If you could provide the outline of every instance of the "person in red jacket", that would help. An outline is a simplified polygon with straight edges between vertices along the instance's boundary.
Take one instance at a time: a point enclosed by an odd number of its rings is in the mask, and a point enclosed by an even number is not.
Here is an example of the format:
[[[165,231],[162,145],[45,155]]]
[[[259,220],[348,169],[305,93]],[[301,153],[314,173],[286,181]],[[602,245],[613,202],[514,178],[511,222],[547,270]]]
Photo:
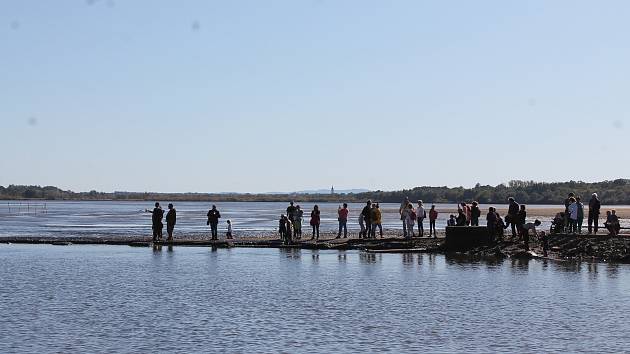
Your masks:
[[[318,205],[315,205],[311,213],[310,225],[312,226],[313,230],[313,234],[311,240],[315,239],[317,241],[319,237],[320,217],[320,211]]]
[[[347,224],[348,214],[349,212],[347,203],[343,203],[343,207],[339,207],[338,212],[338,217],[339,227],[338,234],[336,238],[340,238],[341,236],[342,228],[344,232],[344,238],[347,238]]]

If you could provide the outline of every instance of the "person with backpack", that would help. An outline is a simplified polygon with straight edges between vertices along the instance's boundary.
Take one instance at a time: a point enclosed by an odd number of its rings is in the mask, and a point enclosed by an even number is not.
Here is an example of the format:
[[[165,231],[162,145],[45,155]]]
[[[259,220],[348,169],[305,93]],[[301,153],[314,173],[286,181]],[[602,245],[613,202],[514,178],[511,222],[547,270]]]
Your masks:
[[[422,200],[418,200],[418,206],[416,209],[417,218],[418,228],[419,237],[423,237],[424,232],[423,225],[423,220],[427,217],[426,212],[423,206],[423,202]]]

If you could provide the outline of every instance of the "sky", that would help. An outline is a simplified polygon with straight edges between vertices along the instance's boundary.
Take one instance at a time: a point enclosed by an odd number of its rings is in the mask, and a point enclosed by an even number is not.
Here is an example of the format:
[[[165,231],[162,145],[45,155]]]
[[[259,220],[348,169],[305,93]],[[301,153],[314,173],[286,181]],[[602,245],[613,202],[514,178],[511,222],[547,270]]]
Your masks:
[[[0,0],[0,185],[19,184],[52,185],[76,191],[235,192],[291,191],[318,188],[392,190],[422,186],[454,186],[495,185],[515,179],[553,182],[569,180],[597,181],[630,177],[630,166],[627,162],[630,95],[629,1],[369,1],[264,1]]]

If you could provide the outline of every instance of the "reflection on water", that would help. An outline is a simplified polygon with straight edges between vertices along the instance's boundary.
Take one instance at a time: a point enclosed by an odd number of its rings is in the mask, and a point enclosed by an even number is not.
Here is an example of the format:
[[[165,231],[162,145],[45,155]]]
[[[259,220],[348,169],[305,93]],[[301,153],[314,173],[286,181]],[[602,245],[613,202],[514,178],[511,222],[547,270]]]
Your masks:
[[[623,265],[553,262],[534,260],[484,260],[472,262],[463,258],[431,254],[378,254],[353,251],[236,248],[230,249],[195,248],[158,246],[152,249],[117,246],[76,246],[0,245],[1,286],[0,291],[0,352],[298,352],[373,352],[387,350],[394,352],[498,352],[622,352],[628,348],[625,308],[630,306],[630,266]]]

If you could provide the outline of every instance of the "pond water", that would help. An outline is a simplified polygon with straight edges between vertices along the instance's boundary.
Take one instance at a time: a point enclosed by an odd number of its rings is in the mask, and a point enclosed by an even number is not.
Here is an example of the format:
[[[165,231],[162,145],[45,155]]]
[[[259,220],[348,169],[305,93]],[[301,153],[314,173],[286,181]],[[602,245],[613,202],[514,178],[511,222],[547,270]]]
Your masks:
[[[0,244],[0,353],[103,352],[276,352],[299,353],[326,352],[532,352],[545,351],[568,352],[623,352],[630,344],[627,333],[630,326],[626,311],[630,304],[630,268],[625,265],[574,263],[549,263],[537,260],[528,261],[472,262],[440,255],[418,254],[368,254],[357,251],[319,251],[313,250],[180,248],[156,250],[123,246],[61,246]]]

